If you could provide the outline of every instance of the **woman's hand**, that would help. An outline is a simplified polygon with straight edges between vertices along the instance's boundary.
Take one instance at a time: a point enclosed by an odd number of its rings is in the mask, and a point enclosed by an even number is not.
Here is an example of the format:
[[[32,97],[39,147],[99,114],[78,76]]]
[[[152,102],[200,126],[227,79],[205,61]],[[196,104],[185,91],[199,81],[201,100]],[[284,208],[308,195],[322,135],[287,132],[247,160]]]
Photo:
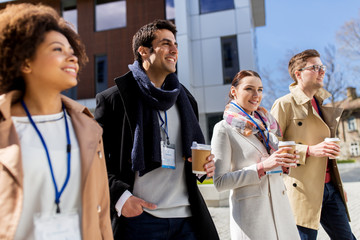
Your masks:
[[[296,167],[300,156],[298,154],[297,156],[297,151],[293,154],[286,153],[286,151],[290,151],[293,149],[290,147],[285,147],[276,151],[269,157],[264,160],[262,160],[263,168],[264,166],[264,171],[268,171],[280,166],[287,168],[292,167]]]

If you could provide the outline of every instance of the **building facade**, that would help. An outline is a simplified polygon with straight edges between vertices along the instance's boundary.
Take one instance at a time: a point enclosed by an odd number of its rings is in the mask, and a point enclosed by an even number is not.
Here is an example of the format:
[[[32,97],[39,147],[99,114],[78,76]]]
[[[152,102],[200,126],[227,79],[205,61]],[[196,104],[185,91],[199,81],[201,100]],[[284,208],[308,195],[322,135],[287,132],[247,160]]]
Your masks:
[[[177,39],[179,46],[179,50],[178,73],[180,81],[193,93],[199,104],[200,118],[200,124],[208,142],[210,142],[213,127],[215,123],[221,120],[225,106],[229,100],[228,95],[232,79],[239,70],[246,69],[257,70],[255,29],[256,27],[265,25],[265,9],[263,0],[175,0],[175,22],[178,28]]]
[[[257,70],[255,28],[265,25],[265,11],[264,0],[130,0],[18,0],[0,4],[0,9],[9,3],[15,3],[26,2],[47,4],[58,10],[65,19],[72,23],[84,42],[89,59],[88,63],[79,75],[80,81],[77,87],[69,90],[65,94],[77,100],[91,109],[95,108],[95,94],[115,84],[113,79],[128,72],[128,65],[134,61],[131,46],[132,37],[141,26],[156,19],[169,19],[174,21],[178,29],[177,38],[179,45],[179,60],[177,66],[177,73],[181,82],[190,90],[198,101],[200,114],[200,123],[208,142],[210,141],[213,125],[222,118],[222,113],[227,102],[232,78],[241,69]]]
[[[356,89],[348,86],[347,91],[347,98],[342,101],[335,102],[335,106],[339,107],[344,109],[343,113],[341,117],[338,129],[337,135],[341,141],[341,154],[340,159],[344,160],[351,159],[360,160],[360,134],[359,130],[360,122],[360,99],[356,93]]]

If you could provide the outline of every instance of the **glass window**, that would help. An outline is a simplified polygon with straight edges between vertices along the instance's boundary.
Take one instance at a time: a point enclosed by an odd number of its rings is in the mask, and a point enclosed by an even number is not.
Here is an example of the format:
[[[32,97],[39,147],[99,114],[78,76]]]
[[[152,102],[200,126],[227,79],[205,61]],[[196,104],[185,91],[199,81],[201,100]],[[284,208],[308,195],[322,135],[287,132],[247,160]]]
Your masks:
[[[355,131],[356,129],[356,120],[353,116],[351,117],[347,120],[348,126],[348,131]]]
[[[101,56],[96,56],[95,59],[95,72],[96,80],[95,78],[96,84],[95,89],[97,94],[98,93],[102,91],[107,89],[107,56],[105,55]]]
[[[166,19],[169,20],[174,20],[175,18],[175,13],[174,0],[165,0],[166,8]]]
[[[77,86],[74,87],[69,89],[62,92],[62,94],[66,96],[75,100],[77,99]]]
[[[213,114],[208,114],[207,116],[207,120],[208,136],[208,140],[210,143],[213,133],[213,129],[216,124],[217,123],[223,119],[223,113],[215,113]]]
[[[360,152],[359,143],[357,142],[353,142],[352,144],[351,142],[350,150],[351,156],[359,156]]]
[[[200,12],[201,14],[213,12],[218,11],[226,10],[230,9],[234,9],[234,0],[201,0],[199,1],[200,5]]]
[[[239,72],[239,62],[238,55],[237,38],[236,36],[232,36],[230,37],[225,37],[221,38],[222,60],[223,72],[223,76],[224,84],[228,84],[232,82],[233,77]]]
[[[78,31],[77,18],[77,5],[76,0],[62,0],[61,3],[62,11],[62,15],[64,19],[74,25],[75,30]]]
[[[100,31],[118,28],[125,27],[126,25],[126,1],[124,0],[96,0],[95,13],[95,27],[96,31]]]

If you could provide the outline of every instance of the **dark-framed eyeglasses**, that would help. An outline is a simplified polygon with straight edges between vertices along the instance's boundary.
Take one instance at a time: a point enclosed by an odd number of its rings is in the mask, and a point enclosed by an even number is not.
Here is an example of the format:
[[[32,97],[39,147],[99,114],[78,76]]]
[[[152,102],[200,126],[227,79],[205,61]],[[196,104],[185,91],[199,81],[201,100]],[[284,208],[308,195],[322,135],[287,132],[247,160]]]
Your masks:
[[[306,69],[312,70],[316,72],[319,72],[320,70],[324,72],[326,71],[326,66],[324,65],[314,65],[310,66],[299,69],[299,71],[308,70]]]

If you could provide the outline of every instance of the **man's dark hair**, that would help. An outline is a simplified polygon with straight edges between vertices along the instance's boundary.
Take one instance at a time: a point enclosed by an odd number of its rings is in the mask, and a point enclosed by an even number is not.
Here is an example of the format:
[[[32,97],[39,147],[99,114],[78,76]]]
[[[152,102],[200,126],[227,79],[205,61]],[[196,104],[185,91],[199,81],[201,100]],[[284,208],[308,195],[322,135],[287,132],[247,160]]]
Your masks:
[[[171,21],[165,20],[157,19],[152,22],[145,25],[139,29],[133,37],[132,43],[132,47],[134,56],[134,60],[137,60],[142,66],[142,60],[141,56],[138,52],[138,47],[142,46],[150,48],[152,47],[152,42],[155,38],[155,33],[157,30],[166,29],[170,31],[175,35],[177,31],[175,26]]]

